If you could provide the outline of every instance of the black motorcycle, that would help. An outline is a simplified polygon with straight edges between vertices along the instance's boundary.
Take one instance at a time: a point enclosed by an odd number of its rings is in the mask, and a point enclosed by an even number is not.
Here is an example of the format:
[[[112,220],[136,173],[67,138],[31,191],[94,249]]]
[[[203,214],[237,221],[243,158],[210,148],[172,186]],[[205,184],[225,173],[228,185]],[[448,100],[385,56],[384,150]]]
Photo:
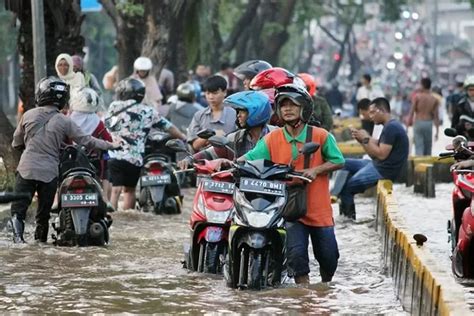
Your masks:
[[[229,249],[227,257],[224,261],[224,275],[227,283],[230,287],[243,289],[248,288],[257,290],[269,286],[275,286],[281,284],[286,264],[286,231],[284,227],[285,221],[282,213],[287,201],[288,192],[286,182],[292,178],[298,178],[305,181],[311,182],[311,180],[294,171],[291,165],[276,164],[267,160],[256,160],[234,165],[232,172],[236,180],[234,195],[235,213],[229,235]],[[303,146],[300,153],[309,154],[316,152],[320,146],[314,143],[308,143]]]
[[[101,185],[97,179],[95,168],[90,162],[85,152],[81,147],[75,146],[67,146],[64,150],[61,156],[60,167],[60,183],[58,191],[59,198],[57,210],[52,210],[52,212],[58,211],[58,215],[52,225],[53,229],[57,232],[53,235],[54,243],[59,246],[84,246],[95,245],[102,246],[108,243],[109,239],[109,234],[108,230],[113,221],[106,211],[106,204],[103,199],[102,194],[103,194]]]
[[[174,172],[175,168],[176,154],[173,150],[169,149],[165,145],[170,138],[169,134],[160,132],[156,132],[148,137],[146,144],[144,163],[140,179],[140,186],[139,205],[144,212],[154,212],[157,214],[180,214],[183,197],[181,194],[180,183]]]

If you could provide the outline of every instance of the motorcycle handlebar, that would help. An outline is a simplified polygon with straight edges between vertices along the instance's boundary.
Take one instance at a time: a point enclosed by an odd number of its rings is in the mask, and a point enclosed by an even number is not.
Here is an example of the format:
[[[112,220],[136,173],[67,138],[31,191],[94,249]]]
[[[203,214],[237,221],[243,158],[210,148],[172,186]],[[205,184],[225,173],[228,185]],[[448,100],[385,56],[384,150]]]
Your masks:
[[[455,153],[453,152],[443,152],[439,154],[440,159],[441,158],[445,158],[454,156]]]
[[[291,178],[295,178],[300,179],[306,181],[310,183],[312,182],[312,179],[305,177],[301,175],[295,174],[288,174],[287,177]]]
[[[174,174],[184,173],[194,171],[196,170],[193,168],[189,168],[187,169],[180,170],[176,170],[175,169]]]
[[[231,173],[235,171],[235,168],[229,168],[231,169],[222,170],[211,174],[211,177],[213,177],[222,173],[229,172]]]

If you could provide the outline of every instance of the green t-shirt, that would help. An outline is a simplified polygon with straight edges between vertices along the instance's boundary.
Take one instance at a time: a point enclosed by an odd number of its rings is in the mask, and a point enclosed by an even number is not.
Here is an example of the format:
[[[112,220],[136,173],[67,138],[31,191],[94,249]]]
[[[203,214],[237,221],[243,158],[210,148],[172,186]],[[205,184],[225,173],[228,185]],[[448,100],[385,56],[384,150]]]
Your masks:
[[[329,162],[336,164],[342,164],[345,162],[344,158],[337,145],[336,141],[334,137],[330,132],[328,135],[324,144],[322,144],[322,156],[324,161]],[[270,152],[264,138],[259,140],[259,141],[253,149],[244,155],[247,160],[251,160],[264,159],[271,160]],[[305,126],[298,136],[294,137],[290,135],[284,127],[282,127],[285,138],[287,142],[292,144],[292,156],[295,160],[299,152],[295,143],[299,142],[304,144],[306,140],[307,126],[306,124]]]

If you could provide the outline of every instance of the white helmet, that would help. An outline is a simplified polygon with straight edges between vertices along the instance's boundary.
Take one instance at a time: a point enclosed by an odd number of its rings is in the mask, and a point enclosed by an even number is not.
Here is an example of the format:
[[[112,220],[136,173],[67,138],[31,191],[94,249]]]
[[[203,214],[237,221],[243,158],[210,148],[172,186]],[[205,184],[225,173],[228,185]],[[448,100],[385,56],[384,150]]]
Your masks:
[[[140,70],[144,71],[148,71],[152,69],[152,61],[147,57],[140,57],[135,60],[134,65],[135,70],[141,71]]]
[[[470,86],[474,86],[474,75],[471,75],[467,76],[467,77],[464,82],[464,88],[468,88]]]

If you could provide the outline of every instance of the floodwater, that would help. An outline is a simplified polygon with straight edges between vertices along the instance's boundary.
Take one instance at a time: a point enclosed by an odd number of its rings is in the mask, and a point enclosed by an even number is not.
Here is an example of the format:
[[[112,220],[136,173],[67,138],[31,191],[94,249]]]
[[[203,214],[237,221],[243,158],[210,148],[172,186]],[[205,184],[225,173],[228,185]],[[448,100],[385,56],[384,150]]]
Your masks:
[[[207,275],[187,272],[181,265],[183,245],[189,238],[188,221],[193,190],[188,188],[185,193],[185,210],[183,215],[158,216],[132,210],[115,212],[111,233],[111,244],[106,247],[75,248],[61,248],[50,245],[33,244],[33,224],[27,224],[26,245],[15,245],[11,243],[9,234],[4,224],[0,232],[0,310],[4,313],[117,313],[124,312],[136,314],[151,313],[214,314],[227,313],[264,314],[344,314],[348,313],[406,315],[395,296],[392,279],[384,275],[381,263],[381,252],[380,237],[374,232],[374,199],[358,198],[360,218],[356,224],[336,216],[336,232],[340,250],[339,266],[333,281],[328,284],[319,283],[320,279],[316,260],[311,261],[311,285],[307,287],[296,286],[291,280],[280,287],[257,292],[236,290],[227,288],[221,276]]]

